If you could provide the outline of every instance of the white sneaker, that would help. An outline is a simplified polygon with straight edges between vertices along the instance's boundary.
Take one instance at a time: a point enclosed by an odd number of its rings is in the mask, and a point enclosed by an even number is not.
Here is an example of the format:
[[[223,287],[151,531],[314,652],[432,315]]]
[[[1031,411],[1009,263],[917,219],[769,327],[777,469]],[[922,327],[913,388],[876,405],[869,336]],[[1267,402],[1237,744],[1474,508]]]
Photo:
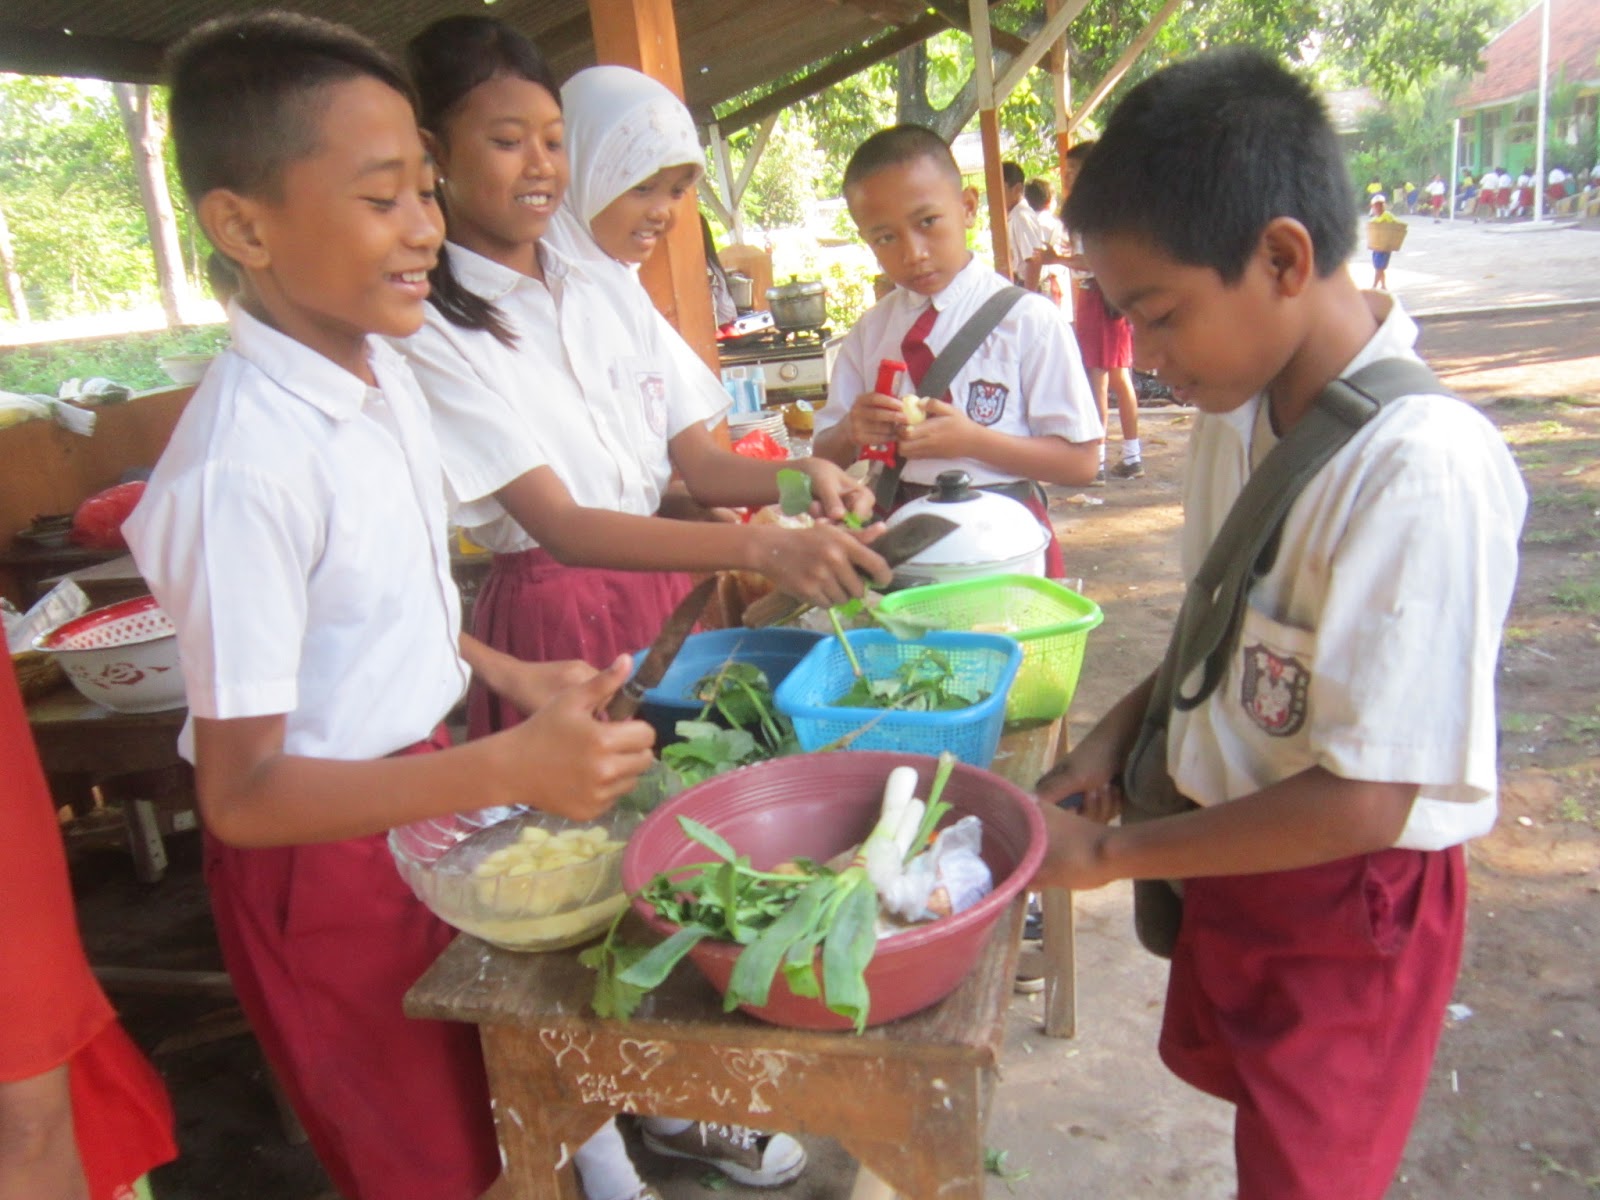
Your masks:
[[[744,1126],[698,1122],[690,1125],[676,1134],[662,1135],[643,1127],[641,1140],[648,1149],[665,1156],[705,1162],[740,1184],[758,1188],[776,1187],[790,1182],[801,1174],[806,1164],[806,1151],[794,1138],[782,1133],[764,1133]]]

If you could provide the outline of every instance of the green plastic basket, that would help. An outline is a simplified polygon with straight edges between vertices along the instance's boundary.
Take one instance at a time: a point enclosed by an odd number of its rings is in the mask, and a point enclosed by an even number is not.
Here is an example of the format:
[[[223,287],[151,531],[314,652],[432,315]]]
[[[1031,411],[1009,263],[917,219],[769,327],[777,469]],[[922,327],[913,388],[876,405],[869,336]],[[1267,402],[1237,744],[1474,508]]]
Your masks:
[[[883,597],[878,609],[886,615],[909,617],[937,629],[1004,633],[1017,639],[1024,652],[1023,661],[1010,693],[1005,716],[1008,724],[1059,719],[1067,712],[1076,689],[1088,633],[1102,622],[1104,615],[1096,603],[1054,581],[1030,575],[1007,574],[919,587],[891,593]]]

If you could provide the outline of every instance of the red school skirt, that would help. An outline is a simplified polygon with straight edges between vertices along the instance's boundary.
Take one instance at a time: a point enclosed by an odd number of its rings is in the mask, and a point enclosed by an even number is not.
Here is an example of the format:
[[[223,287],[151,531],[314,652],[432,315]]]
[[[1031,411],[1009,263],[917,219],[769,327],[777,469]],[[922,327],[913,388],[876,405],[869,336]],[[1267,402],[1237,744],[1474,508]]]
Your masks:
[[[562,565],[541,548],[496,556],[473,608],[473,635],[489,646],[528,663],[580,659],[601,670],[622,654],[647,649],[678,602],[694,587],[691,576],[678,572],[630,571]],[[474,680],[468,696],[468,737],[473,738],[514,725],[524,719],[517,710]]]
[[[1464,855],[1460,846],[1442,851],[1389,850],[1295,871],[1185,881],[1183,921],[1172,959],[1159,1053],[1171,1070],[1193,1086],[1236,1105],[1235,1145],[1239,1200],[1380,1200],[1390,1186],[1422,1098],[1460,965],[1467,898]]]
[[[223,957],[241,1006],[323,1166],[343,1200],[477,1200],[501,1172],[479,1037],[470,1025],[409,1019],[402,1011],[402,997],[456,935],[418,901],[396,871],[383,834],[340,842],[264,849],[231,848],[205,835],[205,872]],[[433,738],[399,753],[424,753],[450,744],[442,729]]]
[[[1133,350],[1131,328],[1125,318],[1109,313],[1099,287],[1092,283],[1075,288],[1074,327],[1085,369],[1107,369],[1132,368]]]

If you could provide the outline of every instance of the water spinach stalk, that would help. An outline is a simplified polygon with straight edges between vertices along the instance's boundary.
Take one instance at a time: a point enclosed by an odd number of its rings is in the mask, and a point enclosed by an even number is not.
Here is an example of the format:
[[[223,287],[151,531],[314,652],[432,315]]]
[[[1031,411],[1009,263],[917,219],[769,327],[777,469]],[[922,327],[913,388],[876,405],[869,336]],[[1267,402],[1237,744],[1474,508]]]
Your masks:
[[[724,997],[724,1009],[766,1005],[779,969],[794,995],[824,999],[829,1010],[852,1021],[858,1033],[864,1028],[871,1002],[864,975],[877,944],[878,888],[873,879],[895,873],[927,845],[948,805],[939,799],[956,760],[942,754],[927,804],[915,798],[916,769],[896,767],[887,780],[877,825],[844,869],[836,870],[802,859],[791,871],[758,871],[717,833],[687,817],[677,817],[684,834],[713,854],[716,860],[658,874],[638,893],[663,917],[681,928],[649,951],[616,942],[620,914],[601,944],[584,951],[579,960],[598,971],[593,1008],[602,1017],[628,1018],[646,993],[661,984],[695,944],[708,937],[742,945]]]

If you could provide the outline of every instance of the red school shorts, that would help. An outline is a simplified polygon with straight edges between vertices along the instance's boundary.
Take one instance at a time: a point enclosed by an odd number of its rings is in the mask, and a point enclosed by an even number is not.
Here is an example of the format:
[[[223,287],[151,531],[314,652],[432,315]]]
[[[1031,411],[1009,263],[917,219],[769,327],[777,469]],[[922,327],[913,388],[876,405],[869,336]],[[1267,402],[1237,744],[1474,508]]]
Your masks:
[[[383,835],[332,843],[264,849],[233,849],[206,835],[205,871],[223,957],[245,1014],[321,1162],[343,1200],[477,1200],[501,1169],[477,1031],[468,1025],[409,1019],[402,1011],[402,996],[456,936],[415,898],[396,870]],[[406,752],[422,752],[449,744],[441,732]]]
[[[1380,1200],[1392,1181],[1425,1088],[1461,957],[1466,905],[1466,871],[1461,847],[1433,852],[1390,850],[1295,871],[1185,881],[1183,921],[1173,956],[1159,1052],[1171,1070],[1193,1086],[1236,1105],[1235,1146],[1240,1200]]]

